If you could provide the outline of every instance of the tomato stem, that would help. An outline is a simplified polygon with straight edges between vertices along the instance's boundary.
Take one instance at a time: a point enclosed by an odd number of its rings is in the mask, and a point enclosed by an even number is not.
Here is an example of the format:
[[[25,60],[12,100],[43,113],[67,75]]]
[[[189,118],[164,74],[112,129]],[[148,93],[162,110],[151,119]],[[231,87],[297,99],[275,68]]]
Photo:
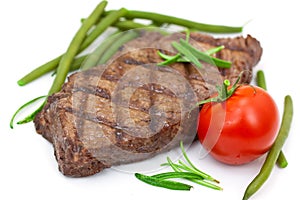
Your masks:
[[[215,97],[210,98],[199,102],[196,104],[196,107],[206,103],[213,102],[223,102],[225,101],[232,96],[238,87],[240,87],[240,85],[238,84],[243,73],[244,72],[241,72],[237,79],[230,89],[228,89],[231,84],[229,80],[227,79],[224,80],[222,86],[217,85],[216,88],[218,95]]]
[[[230,85],[230,81],[227,79],[226,78],[223,82],[222,92],[222,96],[221,99],[225,99],[226,100],[228,96],[231,96],[229,90],[228,92],[228,88]]]

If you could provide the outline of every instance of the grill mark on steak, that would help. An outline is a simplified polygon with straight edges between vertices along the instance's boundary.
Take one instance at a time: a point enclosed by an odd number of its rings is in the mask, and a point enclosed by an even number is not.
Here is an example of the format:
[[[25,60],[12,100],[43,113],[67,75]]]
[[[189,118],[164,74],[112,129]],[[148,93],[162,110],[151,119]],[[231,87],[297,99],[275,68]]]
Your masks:
[[[53,144],[60,171],[67,176],[79,177],[92,175],[110,166],[134,162],[145,159],[178,146],[178,140],[193,140],[194,136],[195,130],[197,119],[197,110],[192,111],[191,115],[185,115],[188,108],[182,105],[190,105],[195,99],[189,88],[196,94],[197,101],[205,99],[210,96],[218,82],[226,78],[233,82],[242,70],[249,70],[250,74],[244,75],[241,81],[245,83],[250,83],[252,67],[259,61],[262,51],[258,41],[250,36],[233,38],[220,38],[216,39],[206,35],[191,32],[191,43],[202,50],[204,50],[224,44],[225,48],[214,56],[219,58],[232,61],[233,65],[231,69],[218,69],[205,63],[202,71],[187,63],[175,63],[168,67],[157,67],[150,64],[163,61],[157,54],[158,49],[170,54],[175,53],[169,41],[185,38],[184,34],[175,33],[165,37],[155,32],[144,32],[142,36],[125,44],[107,65],[100,66],[71,75],[61,91],[49,97],[44,108],[36,117],[34,121],[37,131]]]
[[[81,118],[92,121],[96,123],[102,123],[117,129],[119,125],[113,117],[112,107],[107,107],[109,100],[103,98],[83,91],[77,91],[72,94],[73,98],[80,99],[78,105],[74,106],[74,100],[70,99],[71,100],[65,99],[60,102],[62,104],[61,109],[65,109],[66,112],[72,113]],[[138,119],[146,122],[150,122],[149,113],[155,115],[155,111],[160,111],[159,107],[167,104],[172,101],[174,107],[168,107],[164,109],[165,118],[168,122],[173,123],[180,120],[180,112],[176,112],[175,106],[176,107],[178,103],[176,98],[165,95],[161,96],[161,94],[156,92],[152,94],[153,97],[157,97],[155,101],[142,109],[141,110],[139,106],[135,106],[140,96],[131,95],[135,98],[134,102],[130,103],[129,106],[132,115],[134,115],[133,119],[135,119],[138,115]],[[124,109],[128,108],[128,104],[118,104],[119,109]],[[86,106],[87,99],[95,103],[91,106]],[[106,116],[102,115],[97,111],[100,110],[106,114]],[[139,88],[138,91],[145,91],[149,92],[148,90],[144,90],[144,88]],[[122,127],[126,130],[127,126]],[[111,118],[107,116],[112,116]],[[149,89],[150,87],[146,87]],[[137,92],[138,94],[141,92]],[[84,109],[80,108],[84,107]]]
[[[137,88],[133,94],[138,94],[132,96],[128,105],[126,104],[122,106],[128,106],[133,109],[140,110],[145,112],[149,112],[149,108],[151,107],[151,104],[146,107],[141,104],[140,101],[143,97],[144,96],[153,96],[156,94],[162,94],[167,97],[164,98],[167,99],[172,99],[172,101],[176,101],[176,95],[166,87],[153,83],[149,84],[145,84]],[[85,79],[86,81],[86,75],[82,74],[83,77],[75,76],[71,78],[69,78],[70,81],[74,81],[71,79],[78,79],[78,80],[75,85],[74,83],[73,88],[69,87],[68,88],[64,87],[64,92],[70,92],[74,93],[79,92],[83,92],[83,94],[90,94],[110,100],[111,99],[111,95],[110,91],[112,90],[116,90],[115,85],[114,83],[114,87],[108,86],[110,87],[105,88],[105,84],[100,87],[101,86],[93,86],[84,82]],[[124,90],[124,89],[129,86],[125,84],[118,90]],[[86,99],[86,97],[82,97],[81,99]]]
[[[136,136],[132,136],[124,131],[124,129],[114,129],[117,131],[115,132],[116,138],[116,143],[114,143],[116,146],[124,150],[129,151],[133,153],[152,153],[158,151],[164,147],[169,143],[171,142],[175,135],[174,133],[177,133],[180,123],[176,123],[178,124],[168,125],[164,126],[160,133],[154,134],[148,137],[146,141],[142,138],[137,139],[137,137]],[[135,146],[138,148],[133,148],[133,146]],[[172,129],[171,131],[168,129]],[[163,134],[166,133],[168,134]]]
[[[141,65],[146,64],[144,62],[140,62],[132,58],[126,58],[124,61],[124,63],[131,65]]]
[[[73,89],[73,92],[77,92],[80,91],[86,93],[95,95],[103,98],[110,99],[111,99],[110,93],[105,89],[98,87],[90,86],[90,88],[84,87],[77,87]]]
[[[145,143],[142,136],[140,139],[137,139],[136,135],[132,136],[129,132],[132,130],[128,129],[126,133],[126,127],[124,127],[120,128],[117,124],[113,124],[107,121],[105,118],[99,119],[99,117],[98,116],[96,120],[93,116],[89,116],[88,114],[83,115],[83,113],[76,111],[75,112],[72,108],[68,107],[69,108],[64,108],[67,113],[73,114],[77,117],[96,123],[100,123],[115,130],[114,134],[115,138],[115,143],[113,139],[112,141],[115,145],[121,149],[128,151],[130,151],[133,153],[151,153],[160,149],[172,140],[174,136],[171,136],[172,133],[176,133],[177,132],[163,130],[172,128],[172,130],[176,129],[176,131],[179,125],[178,123],[174,124],[166,124],[163,128],[162,132],[158,134],[152,134],[152,136],[148,136],[146,139],[148,142]],[[159,138],[165,138],[164,143],[160,143],[160,145],[156,145],[157,141],[158,142]],[[104,135],[108,138],[112,137],[108,134]],[[134,146],[138,147],[134,149],[131,148]],[[80,123],[84,122],[81,119]],[[81,127],[80,125],[76,127]],[[169,133],[167,134],[162,134],[164,133]],[[154,144],[153,141],[156,141]],[[145,145],[140,145],[140,144],[144,144]],[[68,141],[67,144],[68,146]]]

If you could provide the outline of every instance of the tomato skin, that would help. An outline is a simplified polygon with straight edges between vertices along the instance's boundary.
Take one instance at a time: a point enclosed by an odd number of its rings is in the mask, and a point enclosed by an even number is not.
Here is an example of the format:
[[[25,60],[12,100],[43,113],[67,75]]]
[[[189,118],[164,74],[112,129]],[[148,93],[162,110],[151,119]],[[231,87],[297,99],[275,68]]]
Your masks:
[[[224,102],[218,103],[208,103],[203,106],[199,114],[198,125],[198,138],[205,149],[217,160],[227,164],[236,165],[247,163],[259,157],[268,151],[272,145],[276,137],[279,127],[279,113],[276,104],[270,95],[264,90],[258,87],[246,85],[243,85],[236,89],[236,90],[232,96]]]

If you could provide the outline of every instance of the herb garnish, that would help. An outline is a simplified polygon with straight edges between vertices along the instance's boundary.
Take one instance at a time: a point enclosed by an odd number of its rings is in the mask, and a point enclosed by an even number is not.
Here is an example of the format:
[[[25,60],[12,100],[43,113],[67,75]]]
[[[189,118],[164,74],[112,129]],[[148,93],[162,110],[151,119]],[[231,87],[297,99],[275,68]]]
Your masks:
[[[10,128],[13,129],[13,126],[15,118],[17,115],[19,113],[26,107],[42,99],[47,98],[47,97],[45,94],[44,96],[40,96],[31,100],[28,102],[27,102],[18,108],[16,112],[13,115],[10,121]],[[28,120],[32,121],[33,120],[33,116],[32,118],[29,117],[38,113],[35,112],[39,112],[42,107],[41,107],[38,109],[32,114],[28,116],[24,119],[20,121],[17,122],[17,124],[23,124],[27,122],[28,122]]]
[[[222,188],[217,185],[219,181],[195,167],[195,166],[190,160],[187,155],[181,140],[180,146],[185,162],[179,160],[177,164],[171,161],[171,159],[167,156],[167,163],[164,163],[160,166],[170,166],[175,172],[168,172],[157,174],[150,176],[144,175],[139,173],[135,173],[136,178],[142,181],[151,185],[175,190],[189,190],[193,187],[179,182],[167,180],[165,179],[177,178],[181,178],[216,190],[222,190]]]
[[[158,55],[162,58],[166,60],[157,64],[160,66],[171,64],[177,62],[190,62],[194,64],[201,69],[202,65],[199,60],[216,66],[222,68],[230,68],[232,63],[229,61],[224,60],[211,56],[213,54],[225,48],[223,47],[225,46],[219,46],[208,50],[204,52],[202,52],[197,49],[190,44],[189,45],[188,39],[185,40],[181,38],[179,42],[172,42],[172,46],[179,52],[174,56],[165,55],[159,51],[158,50]]]

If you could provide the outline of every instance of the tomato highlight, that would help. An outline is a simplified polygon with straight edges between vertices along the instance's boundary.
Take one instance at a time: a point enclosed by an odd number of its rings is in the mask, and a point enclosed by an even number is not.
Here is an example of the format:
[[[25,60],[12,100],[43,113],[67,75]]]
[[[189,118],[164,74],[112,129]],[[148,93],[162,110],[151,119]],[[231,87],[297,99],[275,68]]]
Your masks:
[[[274,142],[279,128],[279,112],[276,103],[266,91],[256,86],[240,85],[229,98],[221,102],[209,102],[204,104],[199,114],[198,125],[198,138],[204,148],[217,160],[224,163],[234,165],[238,165],[247,163],[256,159],[268,151]]]

